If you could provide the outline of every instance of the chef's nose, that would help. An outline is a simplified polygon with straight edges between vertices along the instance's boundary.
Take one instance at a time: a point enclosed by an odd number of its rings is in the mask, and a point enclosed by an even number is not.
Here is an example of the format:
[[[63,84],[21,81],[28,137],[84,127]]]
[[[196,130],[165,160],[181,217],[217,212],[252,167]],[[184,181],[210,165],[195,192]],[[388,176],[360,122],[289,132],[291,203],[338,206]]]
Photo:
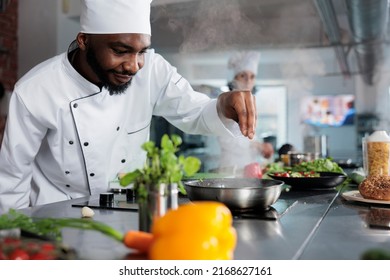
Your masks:
[[[130,55],[129,57],[123,64],[124,71],[128,73],[133,73],[133,74],[137,73],[141,66],[139,59],[137,55]]]

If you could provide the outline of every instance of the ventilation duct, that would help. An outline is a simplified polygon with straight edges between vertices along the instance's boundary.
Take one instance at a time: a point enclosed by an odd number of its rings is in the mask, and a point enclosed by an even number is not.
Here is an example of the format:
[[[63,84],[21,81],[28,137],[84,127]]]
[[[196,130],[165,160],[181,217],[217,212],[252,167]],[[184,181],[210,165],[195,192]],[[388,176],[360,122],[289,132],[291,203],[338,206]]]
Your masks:
[[[350,71],[348,63],[346,54],[342,45],[341,44],[341,34],[336,15],[335,10],[332,4],[332,1],[328,0],[314,0],[314,2],[320,17],[324,25],[324,28],[330,42],[334,49],[341,71],[343,75],[349,77],[350,75]]]
[[[373,83],[374,77],[378,69],[380,62],[383,61],[383,47],[387,30],[388,18],[388,0],[346,0],[347,14],[353,37],[355,54],[357,59],[359,70],[365,82],[371,86]]]
[[[357,61],[358,70],[362,76],[365,83],[372,85],[380,62],[383,60],[383,46],[387,29],[388,19],[388,0],[344,0],[347,11],[348,20],[352,34],[352,43]],[[347,57],[341,42],[340,30],[332,0],[314,0],[318,12],[324,25],[324,29],[328,36],[330,42],[334,47],[341,71],[345,75],[349,75],[349,67]]]

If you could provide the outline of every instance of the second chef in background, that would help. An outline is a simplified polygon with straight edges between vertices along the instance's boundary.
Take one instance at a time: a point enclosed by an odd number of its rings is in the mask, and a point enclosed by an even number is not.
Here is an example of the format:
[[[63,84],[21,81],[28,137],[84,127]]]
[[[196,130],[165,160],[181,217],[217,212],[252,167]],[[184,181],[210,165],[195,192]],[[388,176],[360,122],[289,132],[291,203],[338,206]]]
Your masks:
[[[257,161],[262,158],[269,160],[273,158],[274,153],[274,149],[271,143],[264,142],[258,139],[250,139],[243,137],[239,137],[235,139],[220,137],[218,137],[218,144],[219,142],[221,152],[219,166],[219,170],[223,172],[240,172],[246,165]],[[260,53],[255,51],[236,52],[231,56],[228,62],[228,68],[233,72],[233,78],[228,84],[230,90],[251,90],[252,94],[256,94],[255,83],[258,70],[258,66],[260,57]]]

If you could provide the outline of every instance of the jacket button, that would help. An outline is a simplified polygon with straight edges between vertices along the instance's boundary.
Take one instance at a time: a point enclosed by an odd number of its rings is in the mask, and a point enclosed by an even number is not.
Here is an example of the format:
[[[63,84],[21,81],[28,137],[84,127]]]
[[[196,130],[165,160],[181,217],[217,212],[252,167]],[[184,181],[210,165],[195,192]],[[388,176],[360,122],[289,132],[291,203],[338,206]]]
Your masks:
[[[67,184],[66,187],[70,188],[70,185]]]
[[[65,174],[70,174],[70,171],[65,171]]]
[[[118,132],[120,129],[119,125],[116,129]]]
[[[77,108],[78,106],[78,104],[76,102],[74,105],[73,103],[73,108]]]
[[[75,143],[73,141],[69,141],[69,144],[72,145]]]
[[[90,144],[88,142],[83,142],[85,143],[82,145],[87,146]]]
[[[127,160],[123,159],[122,158],[121,163],[125,163],[126,161]]]
[[[94,173],[90,173],[91,178],[92,177],[96,175]]]

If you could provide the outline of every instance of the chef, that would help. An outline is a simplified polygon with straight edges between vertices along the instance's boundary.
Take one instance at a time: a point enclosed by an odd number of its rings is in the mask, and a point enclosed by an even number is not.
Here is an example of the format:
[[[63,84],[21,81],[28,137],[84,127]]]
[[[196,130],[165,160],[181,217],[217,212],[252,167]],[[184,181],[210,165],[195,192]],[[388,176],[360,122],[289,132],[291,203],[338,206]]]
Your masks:
[[[5,133],[0,153],[0,212],[5,212],[12,208],[20,208],[82,197],[107,191],[111,180],[115,180],[120,172],[126,172],[141,166],[146,158],[140,146],[149,139],[152,115],[163,117],[186,133],[199,134],[214,134],[233,138],[240,134],[253,139],[256,121],[254,100],[250,91],[238,91],[226,92],[214,100],[193,90],[188,82],[161,56],[151,49],[150,0],[82,0],[81,29],[74,42],[70,44],[68,51],[52,58],[36,66],[20,79],[15,86],[11,99]]]
[[[259,162],[264,159],[271,159],[274,153],[273,147],[271,143],[264,142],[260,140],[253,139],[249,139],[246,137],[237,137],[233,139],[229,137],[218,137],[218,141],[221,151],[219,163],[219,170],[223,172],[241,173],[245,166],[254,162]],[[260,57],[260,53],[256,51],[242,51],[240,52],[236,52],[228,59],[228,67],[231,76],[230,81],[228,84],[230,90],[249,90],[255,94],[256,93],[255,84]]]

